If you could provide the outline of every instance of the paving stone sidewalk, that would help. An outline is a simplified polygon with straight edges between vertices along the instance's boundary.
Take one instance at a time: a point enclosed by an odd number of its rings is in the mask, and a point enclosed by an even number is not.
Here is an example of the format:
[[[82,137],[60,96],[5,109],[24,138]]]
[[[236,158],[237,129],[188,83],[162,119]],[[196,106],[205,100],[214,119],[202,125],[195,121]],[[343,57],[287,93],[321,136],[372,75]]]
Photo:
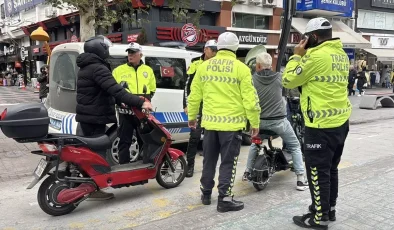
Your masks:
[[[302,193],[295,193],[289,192],[282,195],[286,187],[280,184],[277,184],[268,186],[266,191],[253,193],[246,196],[237,198],[245,202],[245,209],[239,212],[221,214],[216,212],[216,199],[209,208],[204,206],[189,212],[184,212],[169,218],[149,223],[145,225],[133,228],[133,230],[155,230],[186,229],[190,230],[194,229],[225,230],[253,230],[257,229],[262,230],[266,229],[269,230],[280,229],[293,230],[302,229],[293,224],[292,220],[292,216],[307,213],[307,208],[310,203],[310,196],[308,192]],[[347,168],[340,171],[340,179],[339,198],[337,208],[337,221],[329,223],[330,230],[390,230],[394,229],[394,197],[392,196],[394,184],[394,156],[389,156],[361,166]],[[275,194],[275,191],[282,191]]]

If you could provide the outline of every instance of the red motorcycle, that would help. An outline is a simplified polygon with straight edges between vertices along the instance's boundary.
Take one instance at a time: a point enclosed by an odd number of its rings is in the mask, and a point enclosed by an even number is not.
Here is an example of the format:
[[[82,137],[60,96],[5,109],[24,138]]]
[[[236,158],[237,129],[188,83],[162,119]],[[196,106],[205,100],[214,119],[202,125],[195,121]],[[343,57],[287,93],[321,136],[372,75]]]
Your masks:
[[[0,118],[0,126],[4,134],[20,143],[37,142],[41,150],[31,152],[35,154],[45,156],[39,163],[34,172],[35,178],[27,188],[31,189],[44,177],[48,175],[39,188],[37,197],[40,208],[49,215],[58,216],[70,213],[83,201],[88,198],[91,193],[107,187],[118,188],[145,184],[150,179],[156,178],[157,182],[164,188],[173,188],[178,186],[185,178],[187,167],[183,152],[170,147],[172,142],[170,133],[155,117],[148,112],[132,108],[135,115],[140,121],[141,126],[137,128],[144,143],[142,159],[129,164],[110,166],[106,160],[106,149],[110,148],[112,144],[108,136],[111,132],[116,132],[117,126],[111,127],[104,136],[86,137],[64,134],[48,134],[49,117],[46,109],[42,103],[32,104],[21,104],[5,109]]]

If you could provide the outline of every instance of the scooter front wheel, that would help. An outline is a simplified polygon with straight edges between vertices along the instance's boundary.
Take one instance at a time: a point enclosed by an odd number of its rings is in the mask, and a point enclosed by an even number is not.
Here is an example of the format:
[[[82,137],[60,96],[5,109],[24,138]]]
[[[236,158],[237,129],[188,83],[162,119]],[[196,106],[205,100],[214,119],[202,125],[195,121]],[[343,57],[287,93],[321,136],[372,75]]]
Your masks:
[[[172,163],[175,169],[175,172],[172,172],[172,171],[167,162],[167,161],[163,160],[163,162],[159,165],[159,169],[156,176],[156,181],[157,179],[158,184],[167,189],[174,188],[178,186],[185,178],[187,170],[187,166],[185,158],[182,156],[175,160],[171,160]]]
[[[46,213],[53,216],[59,216],[67,214],[72,212],[78,205],[72,204],[59,204],[57,200],[58,193],[64,189],[70,188],[70,185],[67,183],[59,181],[54,174],[52,174],[44,180],[39,188],[37,196],[39,207]],[[61,178],[64,176],[59,173],[59,177]]]

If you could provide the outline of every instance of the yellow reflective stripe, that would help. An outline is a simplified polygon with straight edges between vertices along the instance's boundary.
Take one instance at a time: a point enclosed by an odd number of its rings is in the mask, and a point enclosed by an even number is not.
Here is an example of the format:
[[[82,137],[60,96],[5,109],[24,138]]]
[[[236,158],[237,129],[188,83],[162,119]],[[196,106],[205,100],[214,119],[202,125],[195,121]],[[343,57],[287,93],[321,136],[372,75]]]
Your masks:
[[[315,81],[322,82],[348,82],[348,77],[346,76],[340,76],[336,75],[334,76],[315,76],[314,79]]]
[[[234,185],[235,178],[237,165],[238,160],[238,156],[236,157],[234,157],[234,161],[233,166],[231,179],[230,186],[229,186],[227,191],[226,194],[228,196],[233,196],[234,194],[232,193],[232,189]]]
[[[248,120],[245,117],[241,116],[234,117],[226,116],[219,116],[207,115],[203,115],[202,118],[203,121],[213,122],[220,123],[244,123]]]
[[[311,166],[311,178],[313,186],[313,191],[314,195],[313,197],[313,201],[315,204],[315,208],[316,212],[314,217],[314,221],[319,224],[322,216],[321,208],[322,209],[321,205],[320,196],[320,186],[318,186],[318,171],[316,167],[312,168]]]
[[[202,76],[201,79],[202,82],[213,81],[217,82],[221,82],[231,84],[240,84],[240,80],[237,78],[230,77],[216,76]]]
[[[351,111],[352,108],[348,107],[350,108],[342,109],[336,109],[338,108],[323,110],[311,111],[313,118],[326,118],[343,114],[348,112]],[[307,117],[309,117],[307,111],[305,111],[304,114]]]

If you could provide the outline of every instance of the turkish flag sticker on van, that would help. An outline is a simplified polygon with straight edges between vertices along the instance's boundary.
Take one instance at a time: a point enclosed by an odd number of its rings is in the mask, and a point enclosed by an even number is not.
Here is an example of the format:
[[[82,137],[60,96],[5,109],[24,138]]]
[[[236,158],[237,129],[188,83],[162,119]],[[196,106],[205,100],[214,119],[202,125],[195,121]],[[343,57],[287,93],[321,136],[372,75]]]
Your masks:
[[[167,77],[171,78],[175,76],[174,68],[172,67],[160,67],[161,72],[161,76],[163,77]]]

